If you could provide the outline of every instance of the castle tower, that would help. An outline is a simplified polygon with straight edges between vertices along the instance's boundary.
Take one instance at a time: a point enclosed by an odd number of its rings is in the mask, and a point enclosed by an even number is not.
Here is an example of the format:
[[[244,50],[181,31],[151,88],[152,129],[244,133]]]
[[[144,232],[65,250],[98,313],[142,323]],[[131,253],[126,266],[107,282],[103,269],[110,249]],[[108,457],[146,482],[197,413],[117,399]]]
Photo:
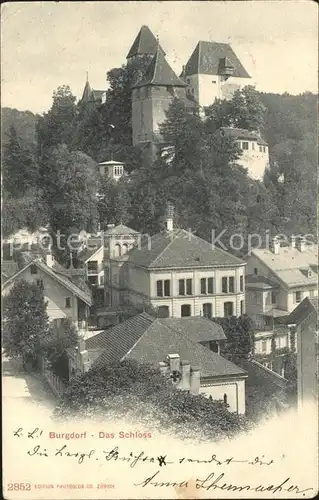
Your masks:
[[[82,103],[86,103],[91,101],[92,91],[88,78],[88,72],[87,74],[86,81],[82,96],[81,101]]]
[[[189,86],[190,91],[199,105],[204,108],[213,104],[216,99],[231,99],[235,90],[240,89],[247,85],[251,85],[251,78],[229,44],[206,41],[199,41],[183,70],[183,77]]]
[[[132,61],[137,58],[145,56],[154,56],[157,50],[158,46],[158,42],[154,35],[151,31],[148,26],[142,26],[128,54],[127,59],[128,63]],[[158,48],[162,51],[165,57],[165,53],[161,47]]]
[[[163,52],[158,43],[157,50],[151,62],[142,79],[133,87],[132,94],[132,117],[133,145],[143,148],[144,153],[154,158],[156,154],[157,146],[161,141],[159,130],[159,125],[166,120],[166,116],[165,112],[169,107],[174,98],[186,99],[187,84],[177,76],[166,60]]]

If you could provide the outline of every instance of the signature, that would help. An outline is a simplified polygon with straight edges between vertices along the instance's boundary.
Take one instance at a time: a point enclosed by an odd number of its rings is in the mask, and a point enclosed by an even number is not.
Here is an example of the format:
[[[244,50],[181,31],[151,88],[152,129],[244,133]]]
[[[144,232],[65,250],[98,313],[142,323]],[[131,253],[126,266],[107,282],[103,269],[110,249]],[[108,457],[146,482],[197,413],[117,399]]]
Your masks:
[[[289,493],[305,494],[305,492],[313,490],[313,488],[302,488],[298,485],[291,484],[291,478],[288,477],[278,484],[267,484],[269,485],[261,484],[256,485],[246,484],[240,485],[224,482],[226,479],[225,473],[215,474],[215,472],[211,472],[205,479],[196,479],[195,487],[198,489],[212,490],[235,491],[269,492],[273,494],[282,491]],[[158,470],[155,474],[145,479],[138,483],[134,483],[134,486],[140,486],[144,487],[149,486],[164,488],[166,487],[187,488],[191,485],[189,480],[173,480],[167,481],[163,480],[159,480],[160,471]]]

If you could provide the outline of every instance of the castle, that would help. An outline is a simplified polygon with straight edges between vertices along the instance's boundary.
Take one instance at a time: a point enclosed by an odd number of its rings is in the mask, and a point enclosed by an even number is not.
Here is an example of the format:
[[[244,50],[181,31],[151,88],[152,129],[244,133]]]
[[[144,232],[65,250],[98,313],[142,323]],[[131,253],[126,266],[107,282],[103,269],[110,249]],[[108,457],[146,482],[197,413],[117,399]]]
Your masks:
[[[162,141],[159,131],[159,127],[166,119],[166,112],[175,96],[183,101],[189,110],[199,110],[200,116],[205,117],[205,108],[213,103],[217,99],[231,99],[235,91],[250,84],[251,78],[229,44],[206,41],[199,41],[179,77],[170,66],[165,57],[165,53],[158,40],[147,26],[142,26],[127,56],[127,65],[138,59],[147,56],[151,57],[151,61],[146,71],[142,77],[132,88],[132,145],[142,148],[144,157],[154,158]],[[250,176],[260,180],[268,163],[268,147],[261,138],[250,141],[244,136],[242,130],[236,139],[243,151],[241,165],[247,168]],[[88,80],[83,91],[82,102],[92,101],[103,104],[105,100],[105,91],[91,89]],[[237,128],[232,130],[235,138]],[[250,145],[252,150],[248,151]]]

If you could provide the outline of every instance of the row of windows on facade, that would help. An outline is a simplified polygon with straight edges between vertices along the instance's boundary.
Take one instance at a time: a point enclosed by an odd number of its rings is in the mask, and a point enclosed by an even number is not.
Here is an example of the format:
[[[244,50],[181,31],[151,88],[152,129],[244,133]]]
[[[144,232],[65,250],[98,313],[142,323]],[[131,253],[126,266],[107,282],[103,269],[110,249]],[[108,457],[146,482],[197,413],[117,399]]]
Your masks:
[[[214,278],[210,277],[211,278],[204,278],[200,279],[200,294],[204,295],[209,294],[215,294],[215,282]],[[171,296],[171,280],[158,280],[156,284],[157,286],[157,297],[167,297]],[[179,279],[179,295],[193,295],[193,281],[190,277],[190,279]],[[235,277],[222,277],[222,293],[235,293]],[[244,286],[243,276],[240,276],[240,292],[243,292]]]
[[[249,144],[251,144],[251,149],[254,150],[255,150],[255,142],[253,142],[249,143],[248,141],[244,141],[239,143],[241,149],[244,150],[249,150]],[[259,145],[259,152],[261,152],[265,153],[266,151],[266,146],[263,146]],[[257,150],[257,146],[256,144],[256,148]]]
[[[115,166],[114,169],[114,175],[116,176],[123,175],[123,166]]]
[[[278,295],[276,291],[272,291],[267,294],[266,299],[266,305],[276,305],[277,303],[277,299]],[[251,295],[251,299],[253,304],[260,305],[263,303],[262,294],[256,293],[252,293]],[[293,299],[295,304],[302,302],[302,301],[304,297],[304,293],[301,291],[295,291],[293,294]],[[309,293],[310,297],[314,297],[315,295],[315,290],[310,290]]]
[[[203,304],[202,315],[207,318],[213,318],[214,314],[213,313],[213,305],[210,303]],[[234,315],[234,302],[224,302],[224,317],[229,317]],[[191,304],[182,304],[181,307],[181,317],[187,317],[191,316]],[[158,306],[158,313],[159,317],[169,317],[169,306]],[[243,299],[240,303],[240,315],[244,314],[244,302]]]

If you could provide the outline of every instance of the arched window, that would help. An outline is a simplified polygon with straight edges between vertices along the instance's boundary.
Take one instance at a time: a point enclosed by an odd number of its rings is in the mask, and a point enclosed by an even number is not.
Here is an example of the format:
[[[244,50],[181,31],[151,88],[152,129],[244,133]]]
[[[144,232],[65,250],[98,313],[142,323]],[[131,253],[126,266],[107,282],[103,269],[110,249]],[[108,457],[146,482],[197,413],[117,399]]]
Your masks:
[[[117,257],[121,255],[121,248],[120,244],[115,244],[114,249],[114,256]]]
[[[126,254],[128,251],[128,245],[127,244],[123,244],[122,247],[123,254]]]
[[[183,304],[181,307],[181,317],[186,317],[191,316],[191,306],[188,304]]]
[[[167,306],[159,306],[158,309],[158,317],[160,318],[164,318],[169,317],[169,307]]]

